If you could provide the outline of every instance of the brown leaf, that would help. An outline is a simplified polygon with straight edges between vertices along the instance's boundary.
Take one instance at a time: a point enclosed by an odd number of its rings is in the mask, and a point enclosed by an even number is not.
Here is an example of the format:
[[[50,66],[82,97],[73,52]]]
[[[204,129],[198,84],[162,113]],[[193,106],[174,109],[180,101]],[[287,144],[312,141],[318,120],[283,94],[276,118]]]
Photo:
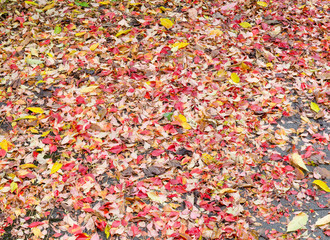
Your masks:
[[[325,168],[320,167],[316,167],[313,172],[318,174],[321,175],[322,178],[330,179],[330,171]]]

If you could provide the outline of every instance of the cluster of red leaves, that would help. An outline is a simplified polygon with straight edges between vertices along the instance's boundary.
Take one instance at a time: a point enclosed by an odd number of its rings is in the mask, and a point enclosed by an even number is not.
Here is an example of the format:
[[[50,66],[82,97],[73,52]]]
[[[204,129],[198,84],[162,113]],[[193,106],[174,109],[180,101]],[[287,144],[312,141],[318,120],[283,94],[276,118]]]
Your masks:
[[[260,222],[271,223],[286,217],[287,225],[293,207],[303,208],[305,201],[315,201],[321,209],[329,206],[316,201],[321,197],[330,197],[325,192],[310,186],[312,178],[326,178],[330,176],[324,167],[312,173],[302,171],[300,162],[291,163],[290,154],[295,151],[299,152],[307,165],[319,165],[326,161],[325,149],[329,149],[329,133],[324,130],[329,124],[329,27],[329,10],[326,1],[310,1],[303,5],[298,1],[277,0],[271,1],[100,1],[52,1],[6,1],[0,16],[1,59],[0,112],[0,236],[9,239],[117,239],[182,239],[258,239],[260,235],[271,240],[286,235],[286,239],[297,239],[304,231],[300,230],[288,234],[274,230],[261,233],[256,230]],[[280,118],[298,116],[296,123],[290,129],[279,123]],[[292,206],[284,206],[278,201],[295,196]],[[329,234],[329,227],[321,226],[325,234]],[[299,149],[291,148],[301,142]]]

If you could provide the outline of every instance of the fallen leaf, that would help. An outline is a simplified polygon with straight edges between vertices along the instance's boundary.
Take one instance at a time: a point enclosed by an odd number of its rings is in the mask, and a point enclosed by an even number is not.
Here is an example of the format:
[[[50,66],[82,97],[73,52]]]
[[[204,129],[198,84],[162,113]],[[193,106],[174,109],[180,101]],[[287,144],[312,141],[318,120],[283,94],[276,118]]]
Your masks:
[[[258,1],[257,3],[258,5],[263,7],[267,7],[269,5],[267,3],[262,1]]]
[[[54,33],[57,34],[61,33],[62,29],[59,25],[56,25],[55,30],[54,28]]]
[[[320,109],[318,105],[314,102],[311,102],[310,105],[311,109],[317,113],[321,110]]]
[[[85,87],[81,89],[80,90],[81,93],[89,93],[93,91],[99,87],[97,86],[88,86],[90,87]]]
[[[181,126],[185,129],[189,129],[187,130],[191,129],[191,127],[187,122],[187,120],[185,116],[181,114],[178,114],[180,115],[174,116],[174,119],[181,123]]]
[[[37,168],[37,166],[33,164],[23,164],[19,166],[19,167],[23,169],[32,168]]]
[[[57,162],[55,162],[51,169],[51,174],[56,173],[60,168],[61,170],[62,164],[58,162]]]
[[[18,184],[16,182],[12,182],[10,185],[10,189],[12,193],[13,192],[18,188]]]
[[[330,189],[324,181],[318,180],[314,180],[313,183],[314,184],[321,188],[323,190],[327,192],[330,192]]]
[[[297,166],[307,171],[309,171],[306,166],[301,156],[297,153],[293,153],[291,156],[292,163]]]
[[[96,43],[90,46],[90,50],[93,51],[99,46],[99,43]]]
[[[240,80],[239,76],[235,73],[231,73],[231,78],[234,83],[239,83],[240,81]]]
[[[325,225],[330,223],[330,214],[326,215],[326,216],[319,219],[317,221],[315,224],[316,226],[320,226]]]
[[[314,168],[313,172],[316,173],[320,174],[322,178],[330,179],[330,171],[325,168],[319,167],[315,167],[317,168]]]
[[[223,34],[223,32],[221,30],[217,29],[213,30],[211,30],[210,33],[210,35],[214,35],[219,36]]]
[[[308,215],[306,213],[302,212],[295,216],[290,222],[287,227],[287,232],[291,232],[295,231],[299,229],[305,229],[305,225],[307,224],[308,219]]]
[[[243,22],[239,24],[240,26],[244,28],[248,28],[252,27],[250,23],[246,22]]]
[[[34,66],[38,65],[43,63],[43,61],[37,59],[27,58],[26,57],[26,62],[31,65]]]
[[[118,37],[122,35],[124,35],[130,32],[131,30],[132,29],[128,29],[126,30],[121,30],[114,36]]]
[[[165,18],[161,18],[160,21],[161,25],[167,28],[168,29],[172,27],[173,26],[173,22],[169,19]]]
[[[166,200],[166,196],[163,195],[157,192],[153,192],[153,191],[151,192],[147,192],[148,197],[153,201],[160,203],[164,203]]]
[[[20,117],[14,120],[15,121],[17,121],[25,119],[37,119],[37,117],[32,115],[26,115],[21,117]]]
[[[40,113],[40,114],[44,113],[44,110],[42,108],[38,107],[28,107],[27,109],[32,112],[35,113]]]
[[[74,35],[78,37],[83,35],[87,33],[85,32],[80,32],[78,33],[77,33]]]
[[[237,192],[237,190],[232,188],[224,188],[220,190],[219,191],[220,194],[231,193]]]

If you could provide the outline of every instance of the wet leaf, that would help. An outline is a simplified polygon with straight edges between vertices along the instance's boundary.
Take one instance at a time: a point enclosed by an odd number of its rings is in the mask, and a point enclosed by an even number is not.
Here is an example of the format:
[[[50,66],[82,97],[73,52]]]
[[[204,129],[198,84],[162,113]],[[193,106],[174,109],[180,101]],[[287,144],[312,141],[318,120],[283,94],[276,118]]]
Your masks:
[[[314,102],[311,102],[310,106],[312,110],[316,112],[317,114],[320,110],[320,109],[318,105]]]
[[[293,153],[291,156],[292,163],[296,166],[302,168],[304,170],[309,171],[306,166],[301,156],[297,153]]]
[[[172,27],[173,26],[173,22],[169,19],[165,18],[161,18],[160,21],[161,25],[167,28],[168,29]]]
[[[323,190],[327,192],[330,192],[330,189],[324,181],[318,180],[314,180],[313,183],[314,184],[321,188]]]
[[[60,168],[61,170],[62,164],[58,162],[55,162],[51,169],[51,174],[52,174],[56,173]]]
[[[306,213],[302,212],[295,216],[290,222],[287,227],[287,232],[291,232],[295,231],[299,229],[305,229],[305,225],[307,224],[308,219],[308,215]]]

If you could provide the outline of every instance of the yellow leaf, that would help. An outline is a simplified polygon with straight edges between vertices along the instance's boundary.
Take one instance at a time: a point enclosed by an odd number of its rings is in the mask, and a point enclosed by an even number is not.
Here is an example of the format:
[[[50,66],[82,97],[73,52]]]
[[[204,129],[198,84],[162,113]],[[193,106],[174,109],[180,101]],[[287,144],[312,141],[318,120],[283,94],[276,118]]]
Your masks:
[[[191,126],[186,122],[182,123],[181,124],[183,128],[188,130],[191,129]]]
[[[295,216],[290,222],[287,227],[287,232],[291,232],[295,231],[299,229],[304,229],[306,224],[307,224],[308,219],[308,215],[306,213],[302,212]]]
[[[57,162],[55,162],[51,169],[51,174],[56,173],[60,168],[61,170],[62,164],[58,162]]]
[[[19,167],[23,169],[32,168],[37,168],[37,166],[33,164],[23,164],[19,166]]]
[[[109,224],[107,224],[104,231],[108,240],[109,237],[110,235],[110,228]]]
[[[25,119],[37,119],[37,117],[32,115],[25,115],[27,116],[20,117],[14,120],[15,121],[17,121]]]
[[[3,139],[0,143],[0,148],[3,149],[7,152],[10,146],[15,146],[9,142],[5,139]]]
[[[55,3],[51,3],[53,4],[50,4],[46,6],[41,10],[46,11],[54,7],[55,5]]]
[[[168,29],[172,27],[173,26],[173,22],[169,19],[165,18],[161,18],[160,21],[161,25],[167,28]]]
[[[26,4],[35,5],[33,6],[37,6],[39,5],[35,2],[31,1],[25,1]]]
[[[213,30],[210,32],[210,35],[214,35],[219,36],[223,34],[223,32],[221,30],[217,29]]]
[[[99,4],[103,5],[107,5],[110,4],[110,1],[101,1],[103,2],[99,2]]]
[[[10,185],[11,192],[14,192],[18,187],[18,186],[16,182],[12,182]]]
[[[93,51],[99,46],[99,43],[96,43],[90,46],[90,50]]]
[[[131,30],[132,29],[128,29],[126,30],[120,30],[116,35],[116,37],[118,37],[125,34],[129,33]]]
[[[267,3],[262,1],[258,1],[257,3],[258,5],[263,7],[267,7],[269,5]]]
[[[30,110],[31,112],[38,113],[44,113],[44,110],[42,108],[38,107],[30,107],[26,109]]]
[[[177,47],[177,49],[180,49],[185,47],[190,44],[186,42],[177,42],[173,44],[172,47],[172,48]]]
[[[39,238],[42,234],[40,229],[36,227],[34,227],[33,226],[32,231],[35,236],[35,237]]]
[[[50,131],[43,132],[41,136],[42,137],[44,137],[48,135],[51,131],[49,130]]]
[[[314,180],[313,183],[314,184],[321,188],[323,190],[327,192],[330,192],[330,188],[328,187],[326,183],[320,180]]]
[[[88,93],[93,91],[99,87],[97,86],[88,86],[90,87],[85,87],[80,90],[81,93]]]
[[[182,127],[185,129],[191,129],[191,127],[187,122],[186,117],[183,115],[181,114],[177,116],[174,116],[174,119],[181,123]]]
[[[85,32],[80,32],[78,33],[77,33],[74,35],[78,37],[83,35],[87,33]]]
[[[240,81],[240,80],[239,76],[235,73],[231,73],[231,78],[234,83],[239,83]]]
[[[307,171],[309,171],[306,166],[301,156],[297,153],[294,153],[291,155],[292,163],[295,165]]]
[[[224,188],[219,191],[220,194],[231,193],[237,192],[237,190],[230,188]]]
[[[316,226],[320,226],[325,225],[330,223],[330,214],[328,214],[328,215],[322,218],[318,219],[316,223],[315,224]]]
[[[203,153],[202,156],[202,160],[203,160],[205,164],[209,165],[209,164],[213,163],[214,159],[214,157],[206,153]]]
[[[246,28],[250,28],[251,26],[251,24],[247,22],[243,22],[239,24],[241,27]]]
[[[153,201],[160,203],[164,203],[166,201],[166,197],[164,195],[160,195],[160,193],[156,192],[147,192],[148,197]]]
[[[310,106],[312,110],[316,112],[317,114],[320,110],[320,109],[318,105],[314,102],[311,102]]]

